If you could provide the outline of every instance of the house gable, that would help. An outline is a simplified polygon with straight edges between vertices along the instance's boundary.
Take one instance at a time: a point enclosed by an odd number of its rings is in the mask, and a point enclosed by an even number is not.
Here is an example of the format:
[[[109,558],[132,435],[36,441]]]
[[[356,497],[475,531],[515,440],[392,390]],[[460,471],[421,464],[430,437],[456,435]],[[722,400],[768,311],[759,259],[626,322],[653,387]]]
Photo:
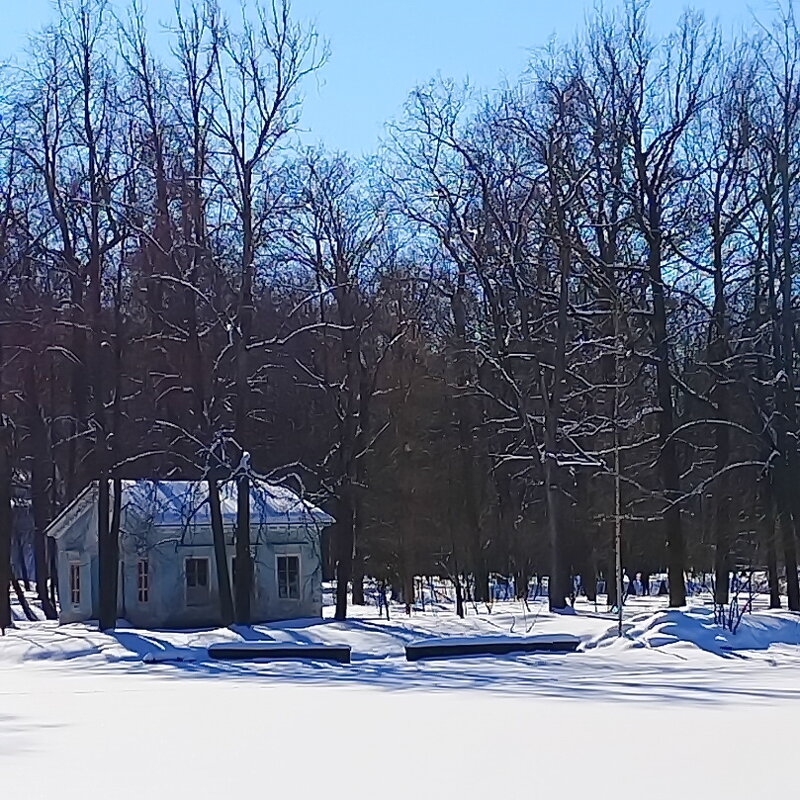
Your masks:
[[[50,524],[45,531],[46,535],[56,540],[61,540],[66,536],[72,540],[76,528],[84,528],[84,517],[91,514],[96,506],[97,496],[97,483],[92,483],[71,502]]]

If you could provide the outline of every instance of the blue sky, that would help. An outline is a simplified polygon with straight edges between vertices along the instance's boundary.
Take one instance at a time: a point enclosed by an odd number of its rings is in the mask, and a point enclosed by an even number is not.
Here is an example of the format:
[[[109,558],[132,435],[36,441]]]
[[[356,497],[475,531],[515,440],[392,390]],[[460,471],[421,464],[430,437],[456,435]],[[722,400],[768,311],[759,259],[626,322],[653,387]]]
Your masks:
[[[386,120],[397,116],[410,89],[437,74],[460,79],[468,77],[477,86],[490,87],[498,84],[505,76],[514,77],[524,68],[531,49],[545,44],[552,35],[568,40],[594,5],[593,0],[294,0],[295,16],[315,21],[319,32],[331,42],[332,59],[314,83],[307,86],[303,126],[310,130],[309,141],[322,141],[332,149],[347,150],[357,155],[375,150]],[[686,5],[703,10],[710,19],[719,19],[724,27],[737,29],[752,20],[752,12],[764,17],[772,6],[771,0],[696,0],[689,5],[681,0],[652,0],[650,20],[655,29],[668,29]],[[51,14],[52,0],[1,0],[0,60],[4,60],[25,46],[26,34],[42,26]],[[149,0],[147,6],[153,19],[169,17],[174,0]],[[236,8],[239,0],[219,0],[224,7]]]

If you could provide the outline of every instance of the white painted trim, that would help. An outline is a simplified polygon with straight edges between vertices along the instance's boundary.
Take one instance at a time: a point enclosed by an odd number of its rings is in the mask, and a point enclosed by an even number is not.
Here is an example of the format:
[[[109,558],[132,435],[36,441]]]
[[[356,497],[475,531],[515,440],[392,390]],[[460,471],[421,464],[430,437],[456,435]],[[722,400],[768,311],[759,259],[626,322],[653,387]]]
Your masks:
[[[45,528],[45,535],[58,540],[74,525],[76,521],[95,504],[97,493],[97,487],[96,482],[92,482]]]
[[[149,557],[139,557],[136,561],[136,600],[138,605],[150,605],[152,584],[151,561]],[[141,599],[142,588],[140,585],[140,578],[144,576],[146,585],[144,588],[146,595],[145,601]],[[147,566],[143,573],[140,572],[140,568],[143,563]]]

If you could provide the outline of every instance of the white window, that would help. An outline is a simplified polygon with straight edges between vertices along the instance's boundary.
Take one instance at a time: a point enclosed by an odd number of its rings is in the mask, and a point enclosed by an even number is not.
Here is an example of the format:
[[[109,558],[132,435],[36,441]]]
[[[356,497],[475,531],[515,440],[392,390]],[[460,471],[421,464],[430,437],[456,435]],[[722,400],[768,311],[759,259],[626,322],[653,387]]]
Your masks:
[[[79,606],[81,599],[81,564],[73,562],[69,564],[69,581],[70,601],[73,606]]]
[[[276,558],[276,563],[278,586],[278,597],[281,599],[300,599],[300,557],[297,555],[278,555]]]
[[[185,562],[186,588],[186,601],[188,606],[203,605],[208,604],[209,598],[209,558],[187,558]]]
[[[139,559],[137,563],[137,592],[138,602],[143,603],[149,603],[149,598],[150,580],[149,563],[149,559]]]

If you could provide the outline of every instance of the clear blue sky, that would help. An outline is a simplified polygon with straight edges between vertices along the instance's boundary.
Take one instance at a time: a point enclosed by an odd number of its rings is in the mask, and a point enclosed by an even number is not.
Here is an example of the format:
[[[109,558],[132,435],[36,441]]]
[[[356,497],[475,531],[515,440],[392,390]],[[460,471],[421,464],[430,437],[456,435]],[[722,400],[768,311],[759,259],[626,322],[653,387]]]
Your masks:
[[[311,130],[311,141],[321,140],[332,149],[349,150],[356,155],[374,150],[387,120],[397,115],[410,89],[437,74],[460,79],[468,77],[476,86],[493,87],[505,76],[514,77],[524,68],[530,49],[544,44],[552,35],[569,40],[594,4],[593,0],[294,0],[295,16],[315,21],[319,32],[331,42],[332,58],[315,83],[307,86],[303,126]],[[752,19],[751,10],[759,16],[768,15],[772,0],[652,0],[650,21],[655,30],[667,29],[687,5],[703,10],[710,19],[719,19],[725,28],[738,29]],[[25,46],[26,34],[42,26],[51,14],[52,0],[0,0],[0,60],[4,60]],[[147,6],[154,19],[169,17],[174,0],[148,0]],[[224,7],[236,8],[239,0],[220,0]],[[606,6],[614,6],[614,0],[606,0]]]

